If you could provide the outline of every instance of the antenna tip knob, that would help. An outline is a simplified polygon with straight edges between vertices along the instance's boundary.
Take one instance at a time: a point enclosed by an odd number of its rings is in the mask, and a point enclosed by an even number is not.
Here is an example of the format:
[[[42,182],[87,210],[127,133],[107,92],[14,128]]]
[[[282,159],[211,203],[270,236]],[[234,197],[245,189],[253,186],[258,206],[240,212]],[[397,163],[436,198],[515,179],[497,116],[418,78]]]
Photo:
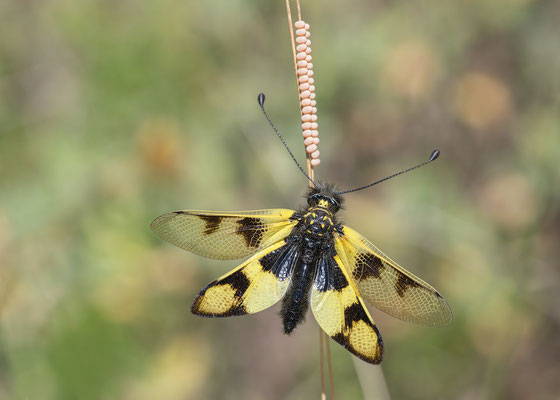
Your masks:
[[[265,100],[265,94],[263,93],[259,93],[258,96],[258,102],[261,107],[263,107]]]
[[[441,152],[437,149],[435,149],[432,153],[428,161],[429,162],[433,161],[439,157],[440,153]]]

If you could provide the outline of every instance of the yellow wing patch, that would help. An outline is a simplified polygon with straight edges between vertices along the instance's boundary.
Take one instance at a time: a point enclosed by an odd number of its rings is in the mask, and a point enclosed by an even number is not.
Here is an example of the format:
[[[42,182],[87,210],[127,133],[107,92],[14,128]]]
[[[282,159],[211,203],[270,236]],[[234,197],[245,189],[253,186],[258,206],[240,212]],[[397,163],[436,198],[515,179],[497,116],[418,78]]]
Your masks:
[[[317,281],[313,284],[310,299],[311,309],[320,327],[337,342],[359,358],[369,363],[378,364],[382,361],[383,353],[383,342],[380,334],[358,293],[356,288],[345,270],[340,258],[335,256],[330,266],[337,269],[336,283],[332,288],[319,285]]]
[[[237,259],[249,256],[286,237],[298,222],[290,219],[294,215],[294,210],[282,209],[233,212],[189,211],[177,211],[162,215],[152,222],[151,229],[160,237],[179,247],[205,257],[217,259]]]
[[[405,321],[431,326],[448,326],[452,320],[452,315],[449,305],[435,289],[425,282],[398,265],[357,232],[349,227],[343,226],[343,234],[335,238],[335,248],[340,258],[354,281],[357,288],[365,300],[377,308],[395,317]]]
[[[284,296],[290,284],[293,269],[299,255],[299,249],[295,246],[287,244],[282,240],[259,252],[235,269],[211,283],[198,294],[193,303],[191,309],[194,314],[209,317],[223,317],[255,313],[263,310],[275,304]]]

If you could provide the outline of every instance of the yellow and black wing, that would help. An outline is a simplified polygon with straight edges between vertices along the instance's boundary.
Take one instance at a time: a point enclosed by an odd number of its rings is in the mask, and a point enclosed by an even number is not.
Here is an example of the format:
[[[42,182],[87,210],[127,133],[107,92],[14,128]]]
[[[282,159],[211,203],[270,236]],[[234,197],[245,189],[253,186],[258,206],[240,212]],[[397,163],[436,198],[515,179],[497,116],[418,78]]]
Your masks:
[[[191,310],[194,314],[207,317],[222,317],[244,315],[258,312],[272,306],[284,296],[290,284],[294,268],[300,255],[298,244],[288,244],[284,239],[259,252],[235,269],[211,283],[200,292],[193,302]]]
[[[359,358],[369,363],[378,364],[382,361],[383,353],[383,341],[377,328],[365,306],[356,286],[348,274],[341,260],[338,255],[322,254],[317,263],[317,274],[311,290],[310,301],[312,311],[320,327],[333,339]]]
[[[270,209],[264,210],[232,212],[192,211],[177,211],[162,215],[152,222],[151,229],[160,237],[179,247],[205,257],[217,259],[237,259],[247,257],[268,246],[279,241],[288,235],[297,222],[291,219],[295,212],[287,209]]]
[[[377,308],[395,317],[405,321],[431,326],[448,326],[452,320],[452,315],[449,305],[435,289],[425,282],[404,269],[384,254],[360,234],[347,226],[343,226],[343,233],[335,237],[335,248],[348,274],[352,276],[358,290],[365,300]]]

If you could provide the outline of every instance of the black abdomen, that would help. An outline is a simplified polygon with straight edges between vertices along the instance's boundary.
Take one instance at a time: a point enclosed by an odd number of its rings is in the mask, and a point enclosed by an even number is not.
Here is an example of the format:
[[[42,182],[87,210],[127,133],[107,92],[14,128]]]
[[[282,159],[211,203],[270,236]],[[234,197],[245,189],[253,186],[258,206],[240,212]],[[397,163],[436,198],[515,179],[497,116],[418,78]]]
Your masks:
[[[333,239],[332,235],[333,223],[329,213],[324,210],[317,208],[310,208],[294,231],[291,238],[299,244],[301,250],[299,259],[293,273],[291,286],[283,299],[283,303],[281,313],[285,333],[290,334],[297,325],[304,320],[309,304],[309,295],[317,270],[317,261],[324,252],[332,248],[332,243]]]
[[[290,290],[283,299],[283,302],[281,314],[285,333],[290,334],[297,325],[304,320],[309,304],[309,294],[314,274],[312,264],[305,262],[301,259],[293,276],[293,282]]]

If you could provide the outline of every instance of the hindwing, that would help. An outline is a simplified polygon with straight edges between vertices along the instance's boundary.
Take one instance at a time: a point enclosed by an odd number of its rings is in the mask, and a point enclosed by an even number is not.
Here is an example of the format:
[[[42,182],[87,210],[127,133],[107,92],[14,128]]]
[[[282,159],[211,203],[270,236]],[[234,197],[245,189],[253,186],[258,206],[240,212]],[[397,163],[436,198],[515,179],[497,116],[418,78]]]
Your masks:
[[[449,305],[435,289],[425,282],[404,269],[384,254],[360,234],[347,226],[343,226],[343,232],[335,240],[335,248],[364,299],[377,308],[395,317],[405,321],[431,326],[448,326],[452,320],[452,315]]]
[[[289,219],[294,215],[294,211],[286,209],[269,209],[265,210],[233,212],[193,211],[176,211],[162,215],[152,222],[151,229],[160,237],[179,247],[205,257],[217,259],[237,259],[249,256],[277,242],[287,236],[298,221]]]
[[[207,317],[223,317],[250,314],[263,310],[275,304],[284,296],[290,284],[293,271],[300,254],[298,246],[293,244],[287,244],[284,239],[259,252],[235,269],[206,286],[197,296],[193,302],[191,310],[194,314]]]
[[[379,364],[383,356],[383,342],[379,332],[364,304],[354,283],[349,276],[341,260],[337,255],[334,256],[328,254],[320,256],[317,265],[317,274],[311,290],[310,302],[312,311],[320,327],[333,339],[359,358],[369,363]]]

